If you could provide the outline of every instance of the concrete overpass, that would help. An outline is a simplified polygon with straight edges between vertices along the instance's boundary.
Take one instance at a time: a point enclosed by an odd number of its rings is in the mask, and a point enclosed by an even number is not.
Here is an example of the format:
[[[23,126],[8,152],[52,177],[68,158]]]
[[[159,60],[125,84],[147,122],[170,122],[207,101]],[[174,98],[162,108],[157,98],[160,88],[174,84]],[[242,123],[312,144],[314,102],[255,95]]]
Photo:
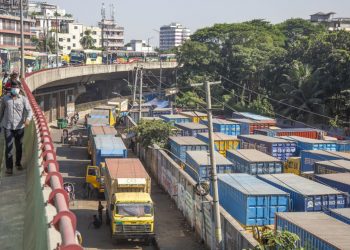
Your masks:
[[[158,62],[145,62],[147,63],[100,65],[92,65],[72,67],[67,67],[40,71],[27,76],[26,81],[29,88],[33,93],[48,122],[51,122],[59,118],[63,118],[67,115],[73,115],[75,108],[75,101],[78,96],[86,91],[85,87],[87,83],[97,81],[120,80],[127,79],[131,71],[137,66],[142,66],[147,74],[150,70],[152,75],[159,76],[160,65],[162,69],[163,82],[166,82],[166,76],[172,76],[174,70],[177,66],[177,62],[162,62],[162,65]],[[107,95],[108,94],[105,89],[103,95]]]

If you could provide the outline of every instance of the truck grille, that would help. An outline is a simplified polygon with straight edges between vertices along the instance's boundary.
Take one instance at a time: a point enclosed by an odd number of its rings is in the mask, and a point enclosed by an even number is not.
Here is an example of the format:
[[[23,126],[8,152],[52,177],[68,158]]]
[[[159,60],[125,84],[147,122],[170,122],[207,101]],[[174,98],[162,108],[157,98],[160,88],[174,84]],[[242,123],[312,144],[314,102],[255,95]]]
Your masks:
[[[132,224],[130,225],[123,225],[123,232],[150,232],[151,230],[151,226],[148,224],[145,225],[145,224],[140,225],[136,224]]]

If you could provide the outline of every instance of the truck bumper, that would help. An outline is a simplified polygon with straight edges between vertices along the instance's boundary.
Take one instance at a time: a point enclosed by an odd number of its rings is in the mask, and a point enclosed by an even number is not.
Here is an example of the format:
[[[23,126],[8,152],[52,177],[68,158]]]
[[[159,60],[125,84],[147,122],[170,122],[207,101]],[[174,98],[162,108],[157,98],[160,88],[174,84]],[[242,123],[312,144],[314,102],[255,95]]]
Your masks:
[[[113,233],[112,235],[112,239],[120,240],[121,239],[152,239],[156,236],[155,235],[154,233]]]

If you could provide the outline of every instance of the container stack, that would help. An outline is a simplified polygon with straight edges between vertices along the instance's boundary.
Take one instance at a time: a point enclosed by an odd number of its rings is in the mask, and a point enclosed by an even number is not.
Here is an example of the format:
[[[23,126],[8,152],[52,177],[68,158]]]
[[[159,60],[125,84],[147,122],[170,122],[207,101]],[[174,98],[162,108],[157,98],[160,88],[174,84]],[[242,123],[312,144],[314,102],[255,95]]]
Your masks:
[[[171,136],[173,137],[169,137],[169,140],[170,150],[174,155],[172,155],[172,159],[173,157],[178,163],[185,162],[186,162],[186,151],[207,151],[208,149],[208,145],[204,142],[195,137],[189,136],[181,136],[177,137]],[[175,154],[176,157],[174,157]]]
[[[92,165],[97,166],[99,166],[101,162],[105,162],[106,157],[107,158],[127,158],[127,149],[124,144],[121,138],[120,137],[116,137],[109,135],[99,135],[94,137],[94,141],[93,145],[94,145],[92,153]]]
[[[241,128],[240,124],[230,121],[222,119],[212,119],[213,129],[214,132],[219,132],[224,134],[236,136],[241,134]],[[204,120],[200,122],[203,124],[208,125],[208,121]]]
[[[331,152],[323,150],[304,150],[300,152],[301,162],[301,172],[315,171],[314,170],[314,166],[315,162],[321,161],[334,160],[341,159],[350,160],[350,154],[342,152]]]
[[[269,128],[276,125],[276,121],[272,120],[268,121],[260,121],[244,118],[240,119],[236,118],[238,119],[229,119],[229,120],[240,124],[241,126],[241,133],[242,135],[253,134],[256,129],[260,129]]]
[[[245,174],[219,174],[218,179],[219,197],[220,203],[227,212],[229,213],[245,227],[270,225],[274,224],[275,213],[279,211],[288,211],[289,207],[289,194],[262,181],[251,175]]]
[[[161,115],[160,118],[161,118],[166,122],[168,122],[174,125],[174,124],[179,123],[184,123],[191,122],[191,119],[185,116],[177,114],[173,114],[175,115]]]
[[[315,180],[321,183],[334,188],[341,191],[348,193],[350,196],[350,173],[337,173],[335,174],[326,174],[316,175],[314,176]]]
[[[291,210],[296,211],[309,212],[327,210],[333,208],[343,208],[348,206],[348,196],[342,192],[327,186],[305,178],[293,174],[285,173],[284,174],[260,175],[256,176],[261,180],[274,186],[290,194],[292,202]]]
[[[176,127],[180,129],[182,137],[183,136],[194,136],[196,137],[198,133],[208,133],[208,128],[206,125],[198,123],[192,122],[188,122],[190,123],[181,123],[175,124]]]
[[[296,155],[296,143],[294,142],[279,138],[265,136],[263,135],[239,135],[238,137],[241,141],[240,149],[256,149],[262,152],[270,155],[283,161],[287,160],[290,157]]]
[[[227,159],[229,159],[233,164],[235,174],[236,173],[247,173],[252,175],[261,174],[269,174],[282,173],[282,169],[283,165],[282,161],[278,160],[278,159],[266,154],[254,149],[241,149],[237,150],[228,150],[226,154]]]
[[[256,129],[253,134],[259,134],[273,137],[282,136],[296,136],[305,138],[316,139],[323,139],[325,132],[321,130],[309,128],[286,128],[282,129]]]
[[[314,174],[328,174],[339,173],[350,172],[350,161],[348,160],[339,159],[339,160],[322,161],[316,162],[314,164]]]
[[[106,126],[93,126],[89,128],[88,133],[88,152],[90,156],[92,154],[93,142],[94,142],[93,138],[96,136],[102,135],[106,135],[117,136],[117,131],[115,128]]]
[[[321,150],[332,151],[336,151],[336,144],[335,142],[322,140],[306,138],[305,137],[293,136],[282,136],[279,138],[282,138],[288,140],[295,141],[297,144],[297,151],[298,155],[302,150]]]
[[[187,151],[186,156],[186,163],[185,170],[193,179],[197,181],[202,180],[209,180],[211,172],[211,168],[210,155],[208,151]],[[215,159],[216,163],[217,173],[233,173],[233,164],[227,159],[219,153],[215,151]],[[186,166],[189,165],[190,167]]]
[[[323,213],[317,212],[313,213],[297,212],[298,213],[276,213],[276,229],[281,231],[285,230],[297,234],[300,239],[300,241],[297,246],[306,249],[322,249],[326,250],[346,249],[350,249],[350,225],[349,225]]]
[[[193,121],[191,122],[198,123],[202,120],[207,120],[207,114],[202,112],[196,111],[182,111],[184,112],[180,112],[180,114],[189,118]]]
[[[155,108],[151,111],[152,115],[152,117],[158,117],[162,115],[169,115],[173,113],[173,112],[172,108],[157,108],[159,107]]]
[[[214,140],[215,150],[216,150],[221,154],[226,157],[226,151],[229,150],[234,149],[238,149],[240,141],[238,140],[236,136],[229,135],[222,133],[218,132],[214,132],[213,134]],[[201,140],[207,144],[209,144],[209,134],[207,133],[199,133],[198,135],[197,133],[197,138]]]
[[[350,208],[343,208],[339,209],[330,209],[329,215],[345,223],[350,225]]]

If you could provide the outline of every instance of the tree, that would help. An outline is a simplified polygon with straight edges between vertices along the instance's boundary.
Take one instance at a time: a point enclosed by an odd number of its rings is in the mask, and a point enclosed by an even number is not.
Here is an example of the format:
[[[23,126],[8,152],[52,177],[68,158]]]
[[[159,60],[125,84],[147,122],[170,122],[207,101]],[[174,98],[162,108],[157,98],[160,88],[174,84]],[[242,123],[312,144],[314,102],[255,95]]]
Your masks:
[[[36,48],[37,51],[41,52],[56,53],[56,42],[54,38],[52,37],[44,37],[43,39],[39,39],[36,37],[32,37],[31,40],[33,44]]]
[[[175,134],[175,127],[174,127],[169,123],[167,123],[162,120],[142,120],[141,118],[141,122],[138,123],[138,125],[130,129],[129,132],[134,132],[137,136],[138,139],[142,146],[146,148],[155,144],[156,144],[160,147],[165,147],[167,143],[168,137]]]
[[[176,97],[175,102],[177,107],[188,109],[193,109],[198,108],[199,105],[206,105],[204,101],[201,97],[199,97],[197,93],[190,91],[189,91],[182,94],[181,97]]]
[[[297,244],[300,239],[297,235],[288,231],[276,231],[268,230],[268,231],[263,232],[261,242],[262,240],[262,244],[256,247],[255,250],[273,250],[277,249],[290,250],[294,250],[298,249]]]
[[[95,42],[91,35],[91,30],[85,30],[84,35],[80,40],[80,43],[84,49],[93,49],[95,44]]]

